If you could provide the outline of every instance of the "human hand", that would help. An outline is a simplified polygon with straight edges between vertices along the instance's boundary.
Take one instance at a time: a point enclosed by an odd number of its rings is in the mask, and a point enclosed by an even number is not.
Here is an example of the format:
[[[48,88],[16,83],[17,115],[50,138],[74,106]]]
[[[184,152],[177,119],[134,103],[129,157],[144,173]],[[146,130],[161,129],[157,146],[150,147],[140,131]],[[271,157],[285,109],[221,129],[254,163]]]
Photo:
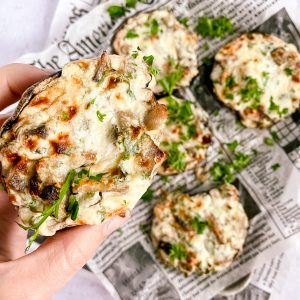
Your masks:
[[[28,255],[24,255],[27,232],[20,228],[17,224],[19,222],[17,211],[13,205],[9,202],[6,192],[0,190],[0,299],[23,300],[48,299],[70,279],[93,255],[98,245],[112,232],[123,224],[128,218],[115,217],[98,226],[92,226],[86,225],[60,231],[53,237],[48,238],[37,250]],[[0,110],[11,104],[20,98],[25,89],[37,81],[49,76],[49,72],[27,65],[13,64],[0,68]],[[0,126],[8,116],[9,115],[0,115]]]

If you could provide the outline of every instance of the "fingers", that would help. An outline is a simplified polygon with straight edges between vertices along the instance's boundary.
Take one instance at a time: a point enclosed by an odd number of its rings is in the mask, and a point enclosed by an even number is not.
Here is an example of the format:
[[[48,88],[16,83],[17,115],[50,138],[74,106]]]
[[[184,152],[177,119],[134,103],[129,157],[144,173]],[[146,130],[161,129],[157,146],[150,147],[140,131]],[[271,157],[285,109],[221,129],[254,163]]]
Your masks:
[[[6,192],[0,190],[0,253],[0,261],[5,261],[14,260],[24,255],[24,247],[26,240],[27,233],[17,225],[18,217],[17,211],[13,205],[8,201],[8,197]]]
[[[80,226],[58,232],[55,236],[50,238],[44,243],[34,252],[13,262],[18,269],[18,273],[22,274],[22,278],[30,278],[25,287],[35,291],[37,286],[41,286],[43,290],[42,293],[43,299],[51,296],[56,291],[62,287],[94,254],[100,243],[113,231],[121,226],[128,218],[115,217],[99,226]]]
[[[20,64],[11,64],[0,68],[0,110],[13,103],[18,100],[26,89],[33,84],[38,81],[50,75],[49,71],[42,70],[30,65]]]

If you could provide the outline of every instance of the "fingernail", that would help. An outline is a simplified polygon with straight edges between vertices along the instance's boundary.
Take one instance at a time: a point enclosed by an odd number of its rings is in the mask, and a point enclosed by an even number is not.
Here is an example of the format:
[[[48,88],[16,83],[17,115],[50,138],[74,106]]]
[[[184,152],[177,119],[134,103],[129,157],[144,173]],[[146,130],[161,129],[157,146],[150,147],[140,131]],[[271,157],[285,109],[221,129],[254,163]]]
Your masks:
[[[1,120],[6,119],[12,116],[12,113],[7,113],[1,114],[0,112],[0,118]]]
[[[55,73],[59,71],[58,70],[48,69],[42,69],[44,72],[50,75]]]
[[[126,215],[127,216],[123,218],[116,216],[113,217],[106,222],[104,229],[104,233],[106,236],[109,235],[120,227],[128,220],[128,216]]]

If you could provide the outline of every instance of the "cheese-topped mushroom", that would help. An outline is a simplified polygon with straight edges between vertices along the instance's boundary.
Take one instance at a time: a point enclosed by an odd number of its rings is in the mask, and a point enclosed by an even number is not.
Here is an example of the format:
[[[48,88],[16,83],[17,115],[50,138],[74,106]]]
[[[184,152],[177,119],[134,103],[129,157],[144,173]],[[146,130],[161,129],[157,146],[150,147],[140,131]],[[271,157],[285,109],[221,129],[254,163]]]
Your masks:
[[[161,147],[167,155],[167,158],[159,170],[159,174],[164,175],[181,173],[186,170],[194,168],[196,164],[204,160],[209,146],[211,142],[211,133],[208,127],[208,116],[197,103],[187,100],[171,96],[158,100],[160,104],[166,105],[168,112],[168,119],[162,131],[163,135],[161,141]]]
[[[149,74],[147,65],[130,58],[103,53],[99,59],[80,60],[66,64],[60,73],[36,84],[25,92],[14,116],[5,123],[1,130],[0,149],[0,158],[2,166],[2,178],[8,192],[10,201],[19,208],[19,212],[24,225],[43,235],[53,235],[56,231],[65,227],[86,224],[98,224],[114,215],[125,216],[127,210],[132,209],[151,183],[152,178],[163,161],[165,156],[159,147],[160,127],[168,116],[164,114],[154,116],[152,111],[166,111],[165,107],[156,102],[151,91],[148,87],[154,84],[153,77]],[[149,113],[157,124],[148,128],[147,121]]]
[[[241,253],[247,232],[248,220],[243,208],[239,201],[239,195],[237,189],[232,185],[226,184],[218,188],[213,189],[207,193],[191,196],[179,192],[173,192],[165,195],[163,200],[154,207],[154,216],[151,231],[151,238],[154,246],[163,262],[173,266],[180,271],[187,274],[196,273],[205,273],[223,270],[229,266],[235,257]]]
[[[157,77],[158,81],[165,76],[174,72],[180,77],[177,87],[190,85],[192,78],[198,74],[196,51],[198,40],[197,35],[191,32],[183,25],[179,23],[173,14],[165,10],[157,10],[149,13],[141,13],[129,19],[121,29],[117,33],[113,42],[113,47],[118,54],[128,55],[139,49],[142,56],[146,56],[153,55],[155,59],[154,64],[161,71]],[[157,84],[154,89],[154,93],[160,93],[162,89],[161,85]]]
[[[249,33],[241,36],[232,42],[221,48],[215,57],[215,64],[211,75],[214,85],[214,90],[218,98],[227,106],[238,112],[242,123],[248,127],[268,127],[294,112],[299,107],[300,99],[300,56],[295,46],[287,43],[276,37],[271,35],[255,33]]]

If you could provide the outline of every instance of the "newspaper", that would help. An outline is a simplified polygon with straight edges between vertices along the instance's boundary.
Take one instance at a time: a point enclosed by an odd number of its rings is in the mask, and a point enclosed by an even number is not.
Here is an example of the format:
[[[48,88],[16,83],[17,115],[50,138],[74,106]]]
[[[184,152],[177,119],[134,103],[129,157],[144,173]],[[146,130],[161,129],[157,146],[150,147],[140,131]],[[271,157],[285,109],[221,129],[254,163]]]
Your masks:
[[[234,298],[241,299],[279,299],[280,291],[280,277],[291,267],[293,255],[288,254],[296,247],[300,234],[300,195],[299,191],[300,167],[300,112],[298,111],[284,121],[273,126],[270,130],[246,129],[240,126],[234,114],[214,99],[208,79],[209,68],[202,64],[200,74],[189,89],[181,90],[182,95],[197,101],[210,115],[210,125],[214,135],[213,144],[209,151],[207,164],[199,166],[198,170],[171,177],[168,183],[163,182],[159,176],[155,178],[152,187],[155,197],[151,203],[139,202],[132,213],[132,217],[121,230],[114,233],[99,247],[95,257],[87,264],[105,284],[115,299],[209,299],[216,296],[222,289],[250,272],[254,274],[249,287]],[[161,190],[174,190],[180,186],[184,191],[194,194],[198,192],[206,191],[215,184],[209,181],[202,182],[198,175],[200,169],[206,169],[221,156],[230,160],[231,154],[223,145],[233,140],[239,140],[239,150],[248,153],[255,149],[258,154],[250,165],[238,175],[235,184],[239,189],[244,207],[250,221],[249,232],[243,253],[226,271],[209,275],[187,277],[162,265],[156,257],[148,235],[143,234],[139,229],[140,225],[150,226],[153,206],[160,198]],[[241,33],[253,30],[275,34],[300,48],[300,34],[289,15],[297,16],[298,1],[260,0],[214,1],[210,0],[178,1],[148,1],[138,3],[136,10],[131,9],[125,17],[112,22],[106,11],[109,5],[123,3],[123,1],[104,1],[91,10],[81,6],[82,14],[73,20],[65,18],[62,28],[66,29],[51,37],[52,45],[43,52],[23,56],[17,61],[45,68],[60,69],[67,61],[96,56],[104,49],[111,50],[111,39],[119,25],[128,17],[139,11],[158,9],[164,6],[173,11],[179,17],[190,16],[190,26],[194,28],[196,20],[195,16],[214,16],[225,15],[233,20],[234,26],[238,31],[224,39],[201,39],[198,49],[199,66],[204,57],[214,55],[218,48]],[[280,139],[272,147],[264,144],[264,137],[270,136],[270,131],[276,131]],[[100,1],[87,1],[90,8]],[[275,171],[271,170],[273,164],[279,164],[280,168]],[[203,43],[208,43],[209,49],[203,48]]]

